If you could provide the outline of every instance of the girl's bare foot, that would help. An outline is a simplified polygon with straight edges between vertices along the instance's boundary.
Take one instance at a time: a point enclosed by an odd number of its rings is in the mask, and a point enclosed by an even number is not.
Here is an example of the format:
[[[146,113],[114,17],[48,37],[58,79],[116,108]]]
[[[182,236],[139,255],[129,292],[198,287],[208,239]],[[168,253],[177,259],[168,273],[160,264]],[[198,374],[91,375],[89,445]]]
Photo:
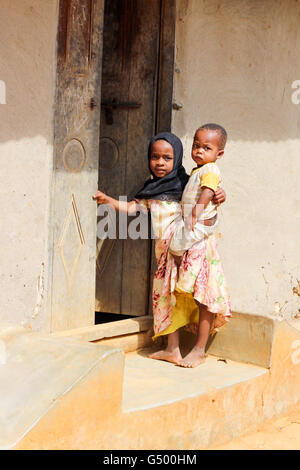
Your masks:
[[[195,346],[190,352],[190,353],[181,360],[178,365],[182,367],[188,368],[192,368],[196,367],[205,362],[206,357],[203,348],[199,348]]]
[[[179,365],[182,360],[183,360],[180,351],[176,350],[172,351],[165,350],[161,350],[154,353],[149,354],[148,357],[154,359],[161,360],[173,363],[177,365]]]

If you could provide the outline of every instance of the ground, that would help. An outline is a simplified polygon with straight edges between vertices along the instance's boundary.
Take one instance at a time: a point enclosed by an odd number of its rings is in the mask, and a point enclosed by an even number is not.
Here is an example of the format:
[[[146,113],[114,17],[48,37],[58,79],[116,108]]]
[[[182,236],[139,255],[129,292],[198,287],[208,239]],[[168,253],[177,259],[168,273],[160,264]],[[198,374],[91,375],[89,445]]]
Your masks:
[[[222,450],[300,450],[300,404],[295,409],[291,410],[286,416],[273,419],[261,425],[257,431],[235,439],[230,442],[218,447],[213,447],[209,449]]]

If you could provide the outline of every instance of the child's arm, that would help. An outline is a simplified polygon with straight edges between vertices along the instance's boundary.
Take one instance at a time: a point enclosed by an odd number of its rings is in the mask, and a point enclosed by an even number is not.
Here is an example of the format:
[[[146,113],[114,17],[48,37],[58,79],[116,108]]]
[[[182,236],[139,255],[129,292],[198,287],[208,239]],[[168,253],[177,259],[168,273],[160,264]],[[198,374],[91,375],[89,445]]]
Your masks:
[[[190,230],[193,230],[196,222],[207,206],[209,202],[215,199],[220,200],[217,202],[223,202],[222,200],[225,193],[221,190],[224,194],[221,198],[220,197],[220,192],[218,188],[220,181],[220,173],[218,167],[213,163],[209,163],[203,166],[203,172],[197,174],[198,178],[198,182],[200,187],[202,191],[199,199],[196,204],[193,208],[191,215],[188,220],[187,224]]]
[[[187,222],[189,230],[194,230],[195,223],[209,203],[213,198],[215,194],[215,191],[207,187],[203,187],[200,197],[196,204],[193,208],[192,210],[191,217],[190,217]]]
[[[135,201],[129,201],[131,202],[124,201],[120,201],[113,198],[98,190],[96,194],[92,197],[95,201],[96,199],[98,204],[106,204],[112,207],[117,211],[122,212],[124,212],[130,215],[131,214],[135,214],[137,210],[138,203]]]

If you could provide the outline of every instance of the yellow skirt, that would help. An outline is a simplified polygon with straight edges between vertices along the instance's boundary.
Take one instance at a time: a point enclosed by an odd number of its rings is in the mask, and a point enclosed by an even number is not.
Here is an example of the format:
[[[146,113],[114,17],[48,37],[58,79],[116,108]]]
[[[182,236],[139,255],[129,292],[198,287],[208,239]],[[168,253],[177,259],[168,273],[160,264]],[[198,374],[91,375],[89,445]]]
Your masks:
[[[180,291],[177,288],[174,293],[176,298],[176,303],[172,310],[171,317],[171,323],[168,328],[152,337],[153,340],[162,335],[167,335],[176,331],[180,328],[189,324],[197,324],[199,320],[199,309],[194,299],[192,294]]]

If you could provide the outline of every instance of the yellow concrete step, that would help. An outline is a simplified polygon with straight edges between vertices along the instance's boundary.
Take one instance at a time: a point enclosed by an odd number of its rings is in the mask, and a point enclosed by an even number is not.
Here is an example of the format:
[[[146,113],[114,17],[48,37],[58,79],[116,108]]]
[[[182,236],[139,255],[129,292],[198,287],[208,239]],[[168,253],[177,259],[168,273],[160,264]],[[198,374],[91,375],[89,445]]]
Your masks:
[[[268,373],[267,369],[249,364],[245,364],[212,356],[208,356],[205,363],[196,368],[190,369],[186,369],[164,361],[153,360],[147,357],[148,349],[142,351],[126,354],[123,390],[123,397],[122,408],[124,412],[130,412],[168,405],[178,401],[201,396],[223,388],[230,387],[238,383],[249,381]]]
[[[0,444],[2,448],[33,449],[205,449],[212,445],[216,446],[255,429],[266,420],[285,413],[288,408],[300,402],[300,331],[294,325],[256,316],[236,315],[228,325],[220,331],[210,344],[206,363],[194,369],[184,369],[165,362],[152,360],[146,356],[146,351],[124,354],[123,350],[66,338],[58,338],[17,329],[6,330],[0,334],[1,369],[0,380]]]
[[[55,426],[59,428],[58,433],[63,432],[68,433],[69,426],[84,426],[95,412],[93,402],[99,407],[99,394],[102,402],[109,402],[109,408],[112,413],[117,402],[119,407],[121,396],[123,373],[124,355],[122,351],[115,349],[83,342],[69,338],[62,339],[16,327],[0,328],[0,449],[10,449],[17,445],[35,426],[52,413],[56,414],[57,410],[63,405],[63,419],[57,418]],[[107,413],[104,408],[102,419],[105,419]],[[40,439],[46,438],[41,431]]]

